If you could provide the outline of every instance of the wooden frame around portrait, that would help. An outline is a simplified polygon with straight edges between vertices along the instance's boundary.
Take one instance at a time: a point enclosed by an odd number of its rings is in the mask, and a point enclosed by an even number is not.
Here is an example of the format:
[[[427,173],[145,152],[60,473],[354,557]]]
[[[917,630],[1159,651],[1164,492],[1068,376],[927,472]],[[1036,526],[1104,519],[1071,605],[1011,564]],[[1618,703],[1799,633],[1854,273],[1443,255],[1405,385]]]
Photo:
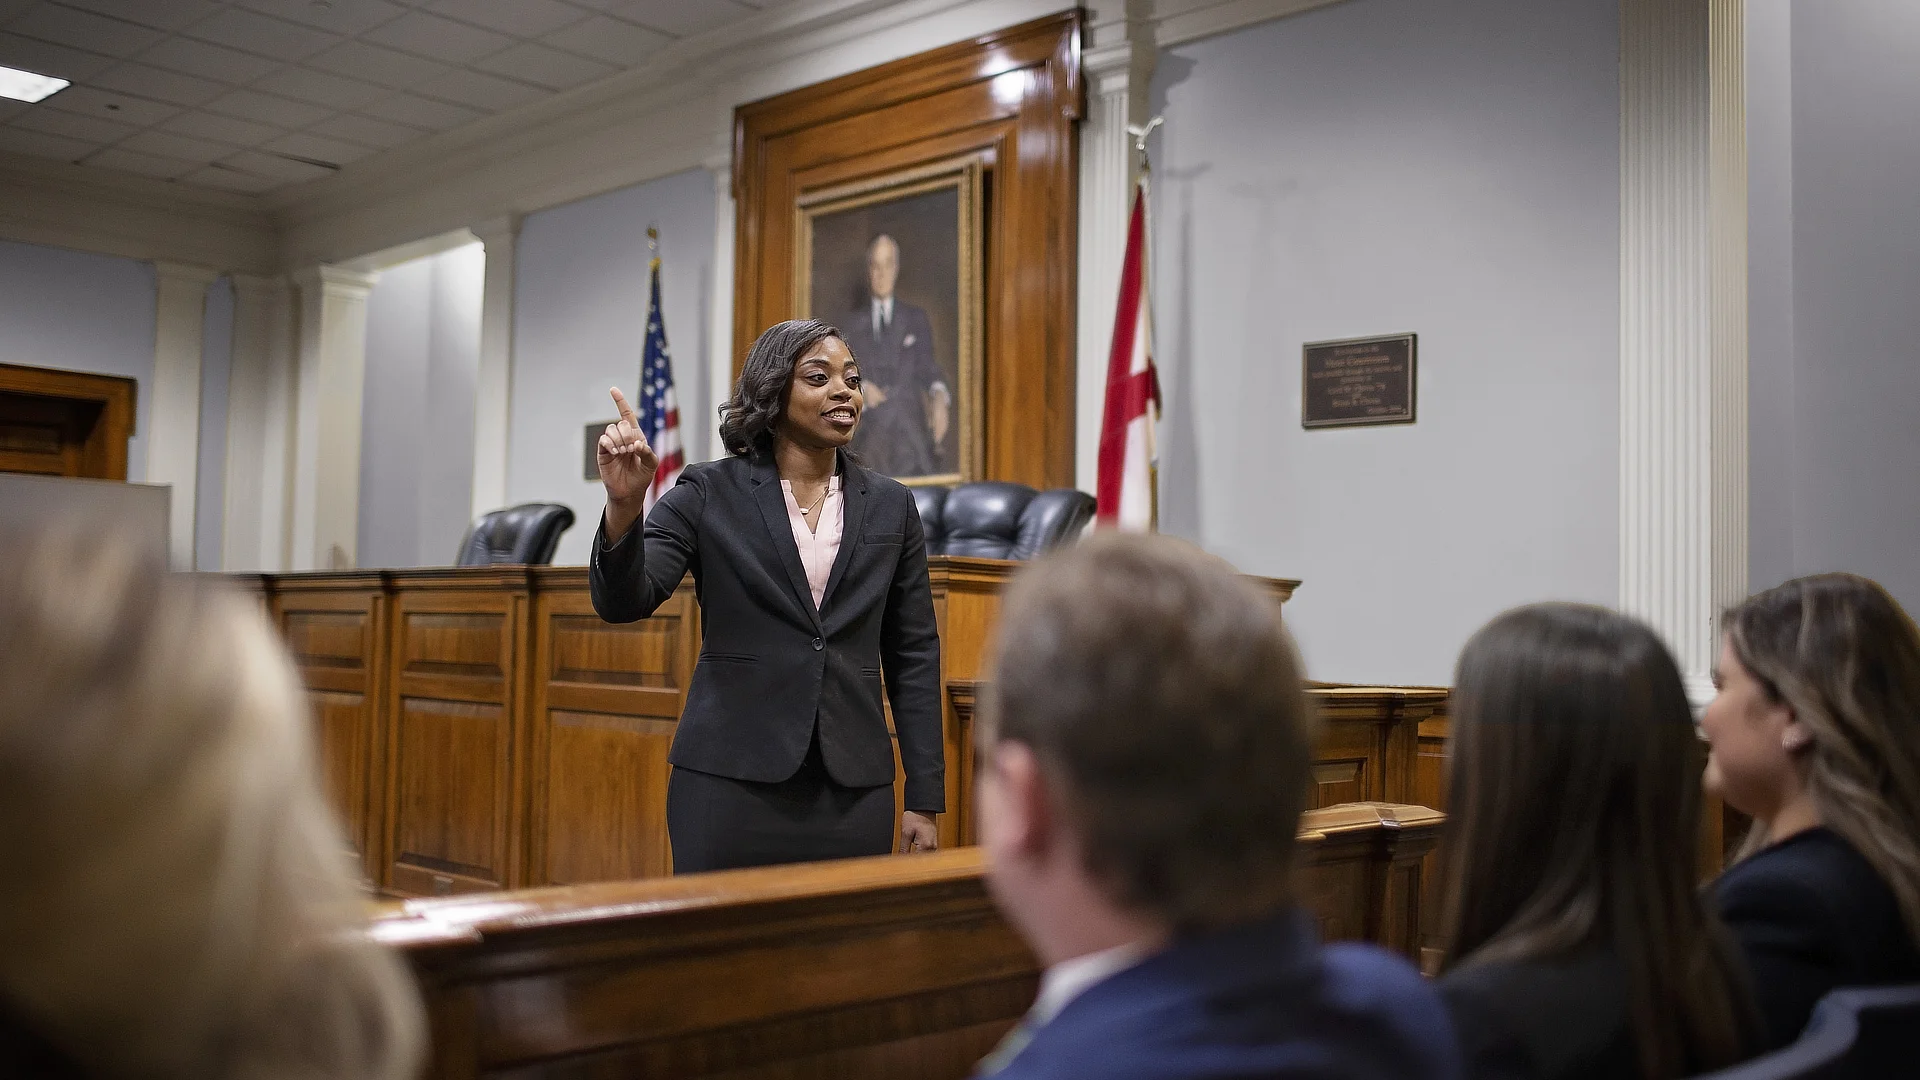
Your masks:
[[[795,199],[791,305],[798,318],[833,318],[833,312],[813,312],[814,232],[817,218],[947,190],[956,193],[957,218],[955,223],[957,278],[953,312],[957,323],[954,346],[957,365],[952,426],[956,439],[955,469],[895,478],[908,485],[947,485],[978,479],[984,475],[985,420],[984,387],[985,203],[986,161],[974,154],[807,192]]]

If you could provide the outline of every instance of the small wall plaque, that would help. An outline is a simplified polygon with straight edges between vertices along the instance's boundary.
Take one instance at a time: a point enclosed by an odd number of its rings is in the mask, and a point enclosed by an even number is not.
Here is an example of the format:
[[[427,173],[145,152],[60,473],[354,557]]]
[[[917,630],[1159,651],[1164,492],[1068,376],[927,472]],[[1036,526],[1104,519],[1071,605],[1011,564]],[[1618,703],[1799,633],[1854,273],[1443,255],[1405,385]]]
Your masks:
[[[600,480],[597,464],[597,450],[598,440],[608,426],[618,422],[617,418],[585,425],[584,436],[584,464],[583,479],[590,482],[596,482]]]
[[[1313,428],[1408,423],[1415,422],[1416,334],[1409,334],[1308,343],[1303,346],[1302,427]]]

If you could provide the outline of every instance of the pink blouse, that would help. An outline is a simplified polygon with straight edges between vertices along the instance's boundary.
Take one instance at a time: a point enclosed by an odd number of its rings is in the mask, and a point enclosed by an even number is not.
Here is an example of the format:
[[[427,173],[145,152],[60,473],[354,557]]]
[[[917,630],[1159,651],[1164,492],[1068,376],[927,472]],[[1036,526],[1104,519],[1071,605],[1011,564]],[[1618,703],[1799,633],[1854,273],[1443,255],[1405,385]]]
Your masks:
[[[841,476],[830,476],[828,489],[817,512],[820,519],[816,530],[809,527],[808,518],[795,498],[790,481],[781,481],[795,542],[805,571],[816,610],[821,606],[842,539],[844,504],[841,492]]]

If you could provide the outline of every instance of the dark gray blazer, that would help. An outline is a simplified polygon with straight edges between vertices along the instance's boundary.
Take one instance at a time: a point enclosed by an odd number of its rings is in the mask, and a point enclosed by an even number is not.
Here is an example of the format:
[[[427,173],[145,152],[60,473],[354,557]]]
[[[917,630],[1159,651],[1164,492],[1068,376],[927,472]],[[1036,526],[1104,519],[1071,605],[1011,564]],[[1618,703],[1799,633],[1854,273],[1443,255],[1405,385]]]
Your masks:
[[[921,522],[908,488],[841,458],[844,517],[842,540],[820,610],[816,610],[793,536],[781,484],[770,456],[690,464],[645,520],[609,547],[601,520],[593,548],[589,582],[595,610],[610,623],[647,618],[670,596],[690,568],[702,611],[703,644],[669,756],[671,765],[741,780],[776,783],[795,774],[807,752],[817,719],[823,759],[830,776],[844,786],[879,786],[895,779],[894,754],[882,707],[882,673],[891,702],[905,778],[904,808],[928,813],[945,810],[939,643]]]

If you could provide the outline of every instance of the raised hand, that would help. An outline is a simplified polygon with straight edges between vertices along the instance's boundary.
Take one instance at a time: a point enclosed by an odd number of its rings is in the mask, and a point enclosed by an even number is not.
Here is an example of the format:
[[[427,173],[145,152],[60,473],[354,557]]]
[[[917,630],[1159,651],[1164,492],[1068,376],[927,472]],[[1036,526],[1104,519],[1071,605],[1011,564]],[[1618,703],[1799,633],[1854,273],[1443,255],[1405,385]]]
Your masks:
[[[658,456],[641,431],[636,415],[621,391],[616,387],[610,390],[621,420],[608,426],[599,439],[596,458],[599,474],[607,493],[606,529],[609,541],[617,540],[641,516],[646,492],[653,482],[659,463]]]

